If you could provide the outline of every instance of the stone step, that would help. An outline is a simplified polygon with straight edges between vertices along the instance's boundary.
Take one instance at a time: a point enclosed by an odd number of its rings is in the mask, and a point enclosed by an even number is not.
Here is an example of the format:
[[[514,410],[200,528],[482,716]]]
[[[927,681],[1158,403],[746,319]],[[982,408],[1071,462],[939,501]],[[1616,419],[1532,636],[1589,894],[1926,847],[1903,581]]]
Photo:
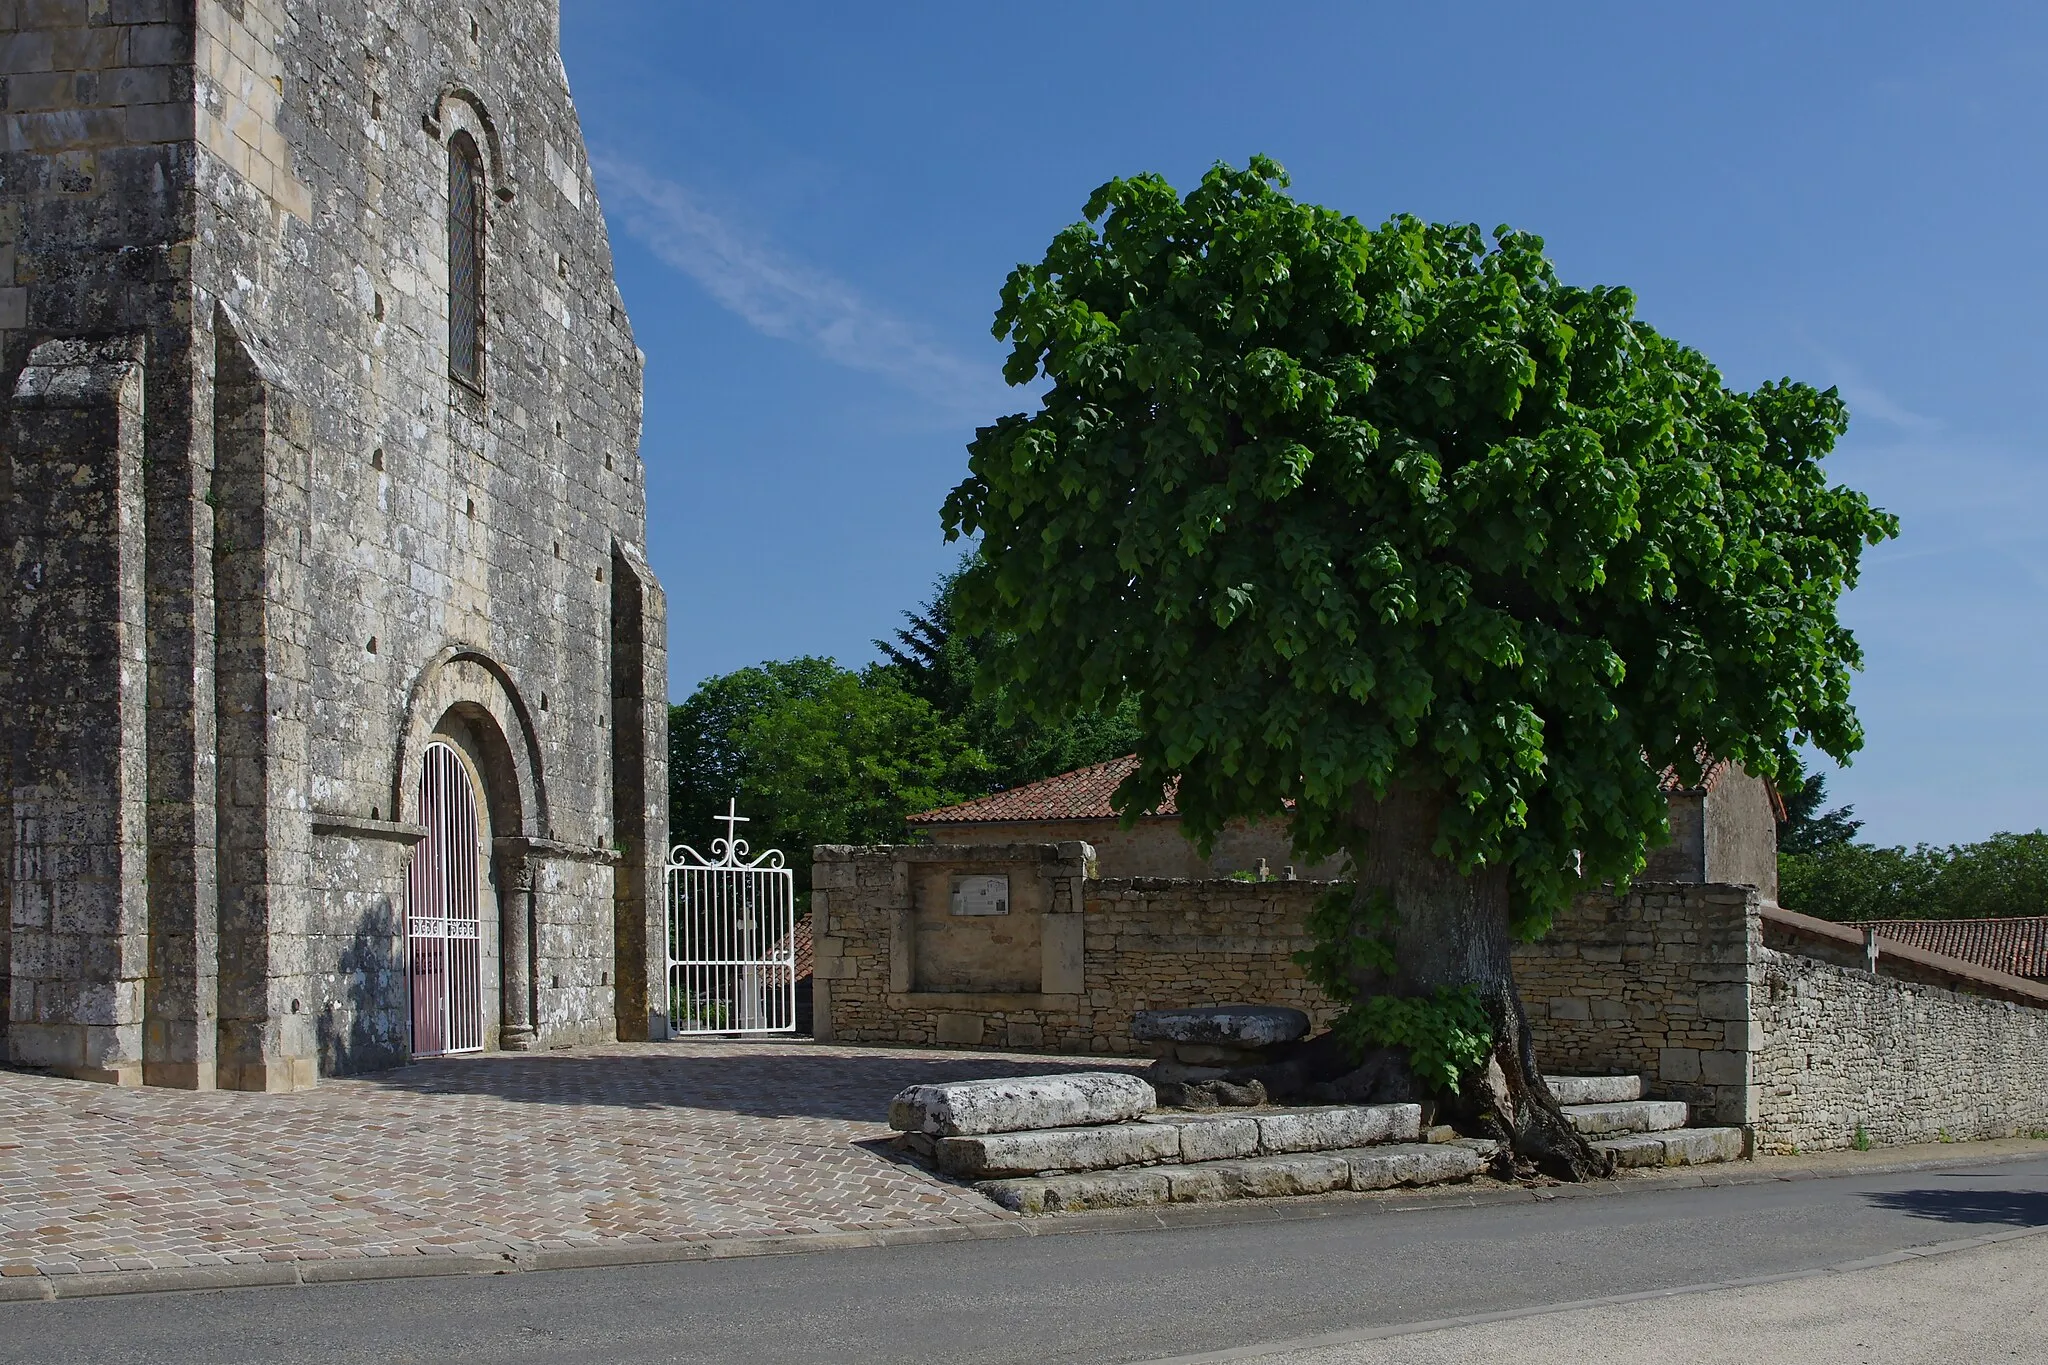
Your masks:
[[[1059,1172],[1095,1171],[1168,1162],[1186,1163],[1358,1148],[1383,1143],[1416,1141],[1420,1136],[1420,1107],[1412,1104],[1364,1106],[1332,1106],[1211,1116],[1152,1114],[1137,1122],[941,1137],[932,1142],[930,1157],[944,1174],[971,1179]]]
[[[1626,1102],[1564,1105],[1562,1110],[1578,1132],[1589,1137],[1608,1137],[1634,1133],[1652,1133],[1684,1128],[1689,1114],[1686,1104],[1680,1101],[1634,1100]]]
[[[1740,1129],[1728,1127],[1705,1127],[1638,1134],[1617,1138],[1596,1140],[1591,1143],[1595,1148],[1614,1152],[1617,1168],[1704,1164],[1740,1160],[1743,1156],[1743,1137]]]
[[[975,1188],[1004,1208],[1027,1214],[1320,1194],[1341,1190],[1362,1191],[1438,1184],[1470,1178],[1485,1169],[1494,1152],[1494,1144],[1473,1139],[1441,1144],[1402,1143],[1363,1148],[1220,1160],[1140,1169],[982,1181]]]
[[[1640,1075],[1575,1075],[1571,1076],[1545,1076],[1546,1082],[1560,1105],[1623,1103],[1642,1099],[1643,1083]]]

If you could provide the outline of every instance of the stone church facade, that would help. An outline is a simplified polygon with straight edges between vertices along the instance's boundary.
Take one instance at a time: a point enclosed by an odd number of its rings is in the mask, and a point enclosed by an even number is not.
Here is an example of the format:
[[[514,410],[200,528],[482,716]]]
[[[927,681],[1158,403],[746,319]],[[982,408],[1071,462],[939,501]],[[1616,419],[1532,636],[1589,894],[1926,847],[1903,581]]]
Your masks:
[[[123,1084],[283,1090],[425,1054],[664,1035],[665,603],[645,561],[640,372],[561,59],[554,0],[40,0],[4,7],[5,149],[0,152],[0,342],[6,566],[0,945],[0,1059]]]

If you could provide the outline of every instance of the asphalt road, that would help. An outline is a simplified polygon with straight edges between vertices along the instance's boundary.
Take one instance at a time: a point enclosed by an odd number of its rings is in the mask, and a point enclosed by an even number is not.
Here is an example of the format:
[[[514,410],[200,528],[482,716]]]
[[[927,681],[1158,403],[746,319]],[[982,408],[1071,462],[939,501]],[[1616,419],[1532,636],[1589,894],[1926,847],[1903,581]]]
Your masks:
[[[981,1241],[612,1269],[0,1304],[0,1362],[401,1362],[406,1361],[945,1362],[949,1364],[1137,1362],[1371,1328],[1791,1272],[2015,1228],[2048,1227],[2048,1159],[1942,1170],[1702,1188],[1664,1188],[1586,1198],[1389,1212],[1368,1205],[1326,1218]],[[2047,1237],[2004,1244],[2048,1258]],[[1804,1282],[1820,1295],[1846,1277]]]

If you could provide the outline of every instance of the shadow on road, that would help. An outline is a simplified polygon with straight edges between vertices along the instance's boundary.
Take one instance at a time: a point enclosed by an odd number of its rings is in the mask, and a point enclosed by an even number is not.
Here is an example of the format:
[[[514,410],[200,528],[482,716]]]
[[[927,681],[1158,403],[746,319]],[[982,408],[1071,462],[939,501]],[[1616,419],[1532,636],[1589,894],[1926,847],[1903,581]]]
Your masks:
[[[1928,1220],[1956,1224],[2031,1227],[2048,1226],[2048,1192],[2001,1189],[1920,1189],[1875,1193],[1866,1196],[1874,1206]]]
[[[420,1094],[485,1095],[520,1103],[635,1109],[689,1108],[768,1118],[814,1118],[876,1123],[885,1122],[889,1098],[913,1084],[1094,1069],[1132,1069],[1145,1059],[1033,1060],[968,1056],[819,1056],[790,1048],[735,1056],[695,1052],[685,1046],[668,1055],[566,1057],[530,1054],[500,1054],[431,1060],[392,1070],[353,1077],[353,1081]]]

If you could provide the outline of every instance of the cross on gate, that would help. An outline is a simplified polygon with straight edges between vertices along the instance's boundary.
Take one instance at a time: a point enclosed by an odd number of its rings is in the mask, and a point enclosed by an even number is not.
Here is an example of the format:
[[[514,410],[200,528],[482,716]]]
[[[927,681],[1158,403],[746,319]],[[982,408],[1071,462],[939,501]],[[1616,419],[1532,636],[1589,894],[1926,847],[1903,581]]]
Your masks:
[[[736,798],[729,798],[729,807],[728,814],[723,817],[713,817],[716,822],[726,823],[728,827],[727,842],[729,848],[733,847],[732,842],[736,835],[736,824],[750,822],[750,817],[739,817],[736,812]]]

